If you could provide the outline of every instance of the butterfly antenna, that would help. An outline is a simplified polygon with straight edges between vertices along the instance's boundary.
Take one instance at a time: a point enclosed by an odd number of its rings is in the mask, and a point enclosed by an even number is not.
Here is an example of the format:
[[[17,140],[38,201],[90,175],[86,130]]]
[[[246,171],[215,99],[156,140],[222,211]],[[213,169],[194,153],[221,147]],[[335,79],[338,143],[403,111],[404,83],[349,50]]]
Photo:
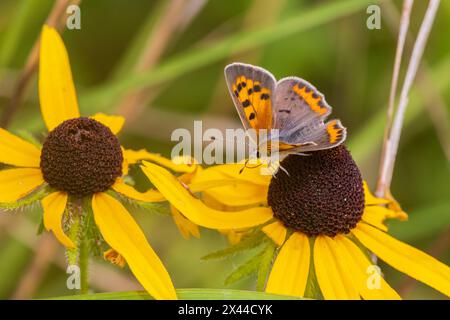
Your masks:
[[[244,164],[244,166],[240,169],[239,174],[243,174],[241,173],[243,172],[246,167],[247,169],[247,164],[249,160],[250,159],[247,159]]]
[[[290,175],[288,171],[287,172],[287,168],[286,170],[280,163],[279,168],[284,172],[290,177]]]
[[[307,156],[311,156],[311,153],[303,153],[299,152],[297,153],[291,153],[292,155]]]

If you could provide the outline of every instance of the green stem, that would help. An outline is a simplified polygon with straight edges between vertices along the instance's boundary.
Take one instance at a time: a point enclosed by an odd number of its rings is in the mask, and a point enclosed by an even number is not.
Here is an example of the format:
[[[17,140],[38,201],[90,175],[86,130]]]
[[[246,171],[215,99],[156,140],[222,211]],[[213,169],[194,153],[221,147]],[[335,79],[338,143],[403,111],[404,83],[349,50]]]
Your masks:
[[[80,241],[79,250],[79,258],[78,265],[80,269],[80,294],[87,294],[89,290],[89,279],[88,281],[89,276],[88,272],[89,262],[89,247],[87,242],[85,238]]]

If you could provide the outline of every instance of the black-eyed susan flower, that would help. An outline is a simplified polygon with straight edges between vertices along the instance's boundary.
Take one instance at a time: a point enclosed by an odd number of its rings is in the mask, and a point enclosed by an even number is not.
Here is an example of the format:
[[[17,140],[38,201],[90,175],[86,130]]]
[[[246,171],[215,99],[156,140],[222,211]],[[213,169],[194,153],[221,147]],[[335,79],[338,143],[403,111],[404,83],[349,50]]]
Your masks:
[[[145,150],[134,151],[122,148],[117,137],[124,123],[124,117],[100,114],[85,118],[80,115],[68,57],[64,44],[57,31],[44,25],[41,40],[39,70],[39,96],[42,116],[49,132],[42,146],[31,143],[0,128],[0,162],[8,166],[0,171],[0,202],[2,206],[18,206],[22,203],[29,203],[28,199],[40,200],[43,208],[43,224],[47,230],[51,230],[59,241],[69,249],[69,256],[80,247],[82,241],[90,241],[101,248],[107,245],[111,248],[104,253],[104,258],[122,267],[127,264],[142,286],[156,299],[176,299],[176,293],[169,275],[158,257],[149,244],[143,232],[120,200],[127,195],[137,195],[138,199],[149,202],[162,197],[156,192],[139,193],[122,180],[128,173],[128,166],[145,158],[181,172],[189,172],[194,169],[186,165],[175,165],[169,160]]]
[[[216,187],[204,189],[202,195],[211,197],[230,209],[223,211],[207,208],[204,202],[185,189],[167,170],[154,164],[144,162],[142,169],[152,183],[157,187],[164,197],[186,217],[197,224],[208,228],[237,230],[258,226],[277,246],[278,250],[265,285],[266,292],[303,297],[308,287],[319,287],[321,295],[326,299],[400,299],[398,295],[380,275],[373,272],[376,268],[370,258],[369,251],[398,270],[450,296],[450,268],[430,256],[390,236],[383,222],[386,218],[406,218],[404,212],[391,210],[387,200],[376,198],[371,194],[350,154],[343,145],[332,149],[314,152],[307,156],[289,156],[280,163],[285,169],[272,177],[260,175],[260,170],[246,170],[239,175],[242,165],[218,165],[204,170],[193,179],[192,184],[206,184],[217,182]],[[232,181],[227,186],[225,180]]]

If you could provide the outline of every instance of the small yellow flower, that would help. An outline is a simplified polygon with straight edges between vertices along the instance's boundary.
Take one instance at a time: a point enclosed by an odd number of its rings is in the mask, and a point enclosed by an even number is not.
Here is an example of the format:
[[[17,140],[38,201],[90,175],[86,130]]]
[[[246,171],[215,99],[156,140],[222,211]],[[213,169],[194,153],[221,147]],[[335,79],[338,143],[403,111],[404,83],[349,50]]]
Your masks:
[[[117,253],[114,259],[120,266],[127,263],[133,273],[146,290],[156,299],[177,299],[176,293],[169,275],[162,263],[147,241],[146,237],[136,222],[120,201],[113,194],[148,202],[161,201],[161,195],[154,190],[142,194],[123,182],[122,177],[127,175],[129,165],[135,164],[144,159],[156,162],[179,172],[192,172],[193,168],[184,164],[177,165],[157,154],[150,153],[145,150],[134,151],[122,148],[116,136],[124,125],[124,118],[120,116],[109,116],[100,113],[88,118],[80,116],[68,55],[63,42],[55,29],[44,25],[41,38],[39,69],[39,96],[42,116],[49,132],[41,148],[14,135],[0,127],[0,162],[13,167],[0,171],[0,203],[13,203],[47,187],[52,191],[41,200],[43,211],[43,220],[45,228],[52,231],[58,240],[69,249],[75,247],[75,243],[65,234],[62,223],[69,213],[68,207],[80,206],[80,199],[89,199],[95,222],[103,238],[112,249],[105,257],[112,258],[112,252]]]
[[[203,197],[211,197],[233,210],[220,211],[210,208],[202,200],[195,198],[165,168],[143,161],[142,170],[166,199],[186,217],[198,225],[213,229],[237,230],[261,226],[263,231],[279,248],[266,284],[266,292],[303,297],[309,281],[316,278],[324,299],[400,299],[400,297],[380,275],[376,287],[369,285],[373,264],[368,257],[366,248],[396,269],[450,296],[450,268],[428,255],[388,235],[384,220],[388,218],[407,219],[403,211],[394,211],[389,208],[390,201],[374,197],[370,192],[350,154],[344,146],[311,153],[308,157],[294,155],[283,160],[282,165],[289,174],[281,170],[273,177],[260,175],[259,170],[246,170],[240,175],[242,165],[236,164],[214,166],[199,173],[191,183],[202,191]]]

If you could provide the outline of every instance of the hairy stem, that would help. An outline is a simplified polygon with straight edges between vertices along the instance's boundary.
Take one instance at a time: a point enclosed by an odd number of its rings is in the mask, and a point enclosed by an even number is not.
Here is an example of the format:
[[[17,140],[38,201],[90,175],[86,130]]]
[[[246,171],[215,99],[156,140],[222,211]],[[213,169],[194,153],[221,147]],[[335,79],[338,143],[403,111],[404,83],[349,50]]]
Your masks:
[[[89,275],[88,271],[89,263],[89,246],[86,240],[87,239],[82,239],[80,243],[79,250],[79,265],[78,263],[80,270],[80,282],[81,286],[80,290],[80,294],[87,294],[89,290]]]

